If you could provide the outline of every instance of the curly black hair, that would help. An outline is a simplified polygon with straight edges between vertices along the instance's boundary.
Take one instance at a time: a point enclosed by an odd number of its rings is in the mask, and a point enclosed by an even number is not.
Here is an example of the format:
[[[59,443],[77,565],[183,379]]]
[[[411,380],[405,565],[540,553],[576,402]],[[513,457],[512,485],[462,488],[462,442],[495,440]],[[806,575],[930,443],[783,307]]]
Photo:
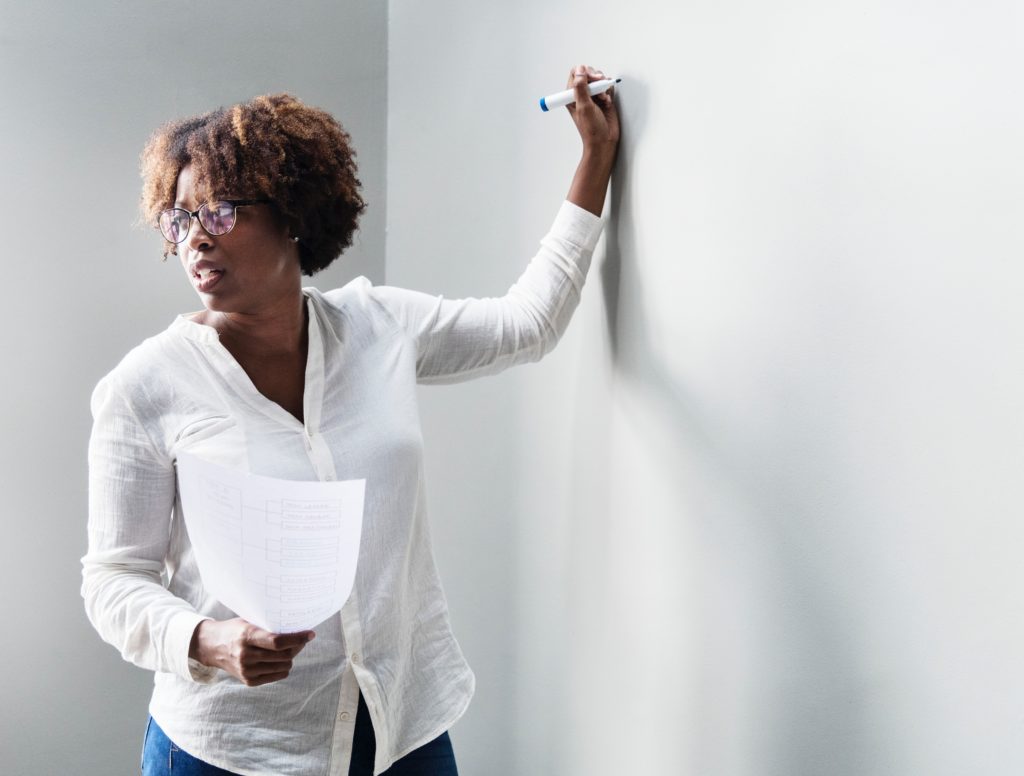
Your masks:
[[[258,96],[250,101],[164,124],[149,139],[139,159],[143,188],[140,207],[143,223],[156,225],[160,211],[173,207],[178,175],[185,164],[191,164],[197,193],[207,200],[230,192],[233,197],[270,199],[293,234],[299,236],[299,252],[302,274],[312,275],[328,266],[350,245],[366,204],[362,198],[351,139],[340,123],[324,110],[309,106],[287,93]],[[166,242],[163,256],[176,253],[176,245]]]

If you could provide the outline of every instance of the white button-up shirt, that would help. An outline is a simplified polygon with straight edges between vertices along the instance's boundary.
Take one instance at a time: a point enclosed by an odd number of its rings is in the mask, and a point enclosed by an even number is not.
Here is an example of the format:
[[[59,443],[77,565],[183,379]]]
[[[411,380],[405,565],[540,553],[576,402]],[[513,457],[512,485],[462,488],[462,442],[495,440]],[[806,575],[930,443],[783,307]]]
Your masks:
[[[180,315],[169,328],[135,348],[97,386],[91,400],[94,424],[89,447],[88,553],[84,557],[82,594],[91,624],[130,662],[156,672],[150,712],[174,743],[200,759],[237,773],[263,776],[348,774],[359,691],[365,696],[376,737],[375,774],[450,728],[467,709],[476,681],[452,633],[445,599],[433,557],[425,508],[421,431],[415,384],[454,382],[497,372],[513,364],[537,360],[556,345],[577,304],[603,221],[566,201],[520,280],[501,298],[455,300],[371,283],[363,277],[327,293],[305,288],[309,325],[303,423],[260,393],[211,328]],[[176,486],[175,456],[185,450],[213,462],[256,474],[296,480],[366,479],[364,520],[353,592],[339,614],[321,623],[284,680],[254,687],[188,658],[192,634],[201,619],[237,616],[206,592],[195,563]]]

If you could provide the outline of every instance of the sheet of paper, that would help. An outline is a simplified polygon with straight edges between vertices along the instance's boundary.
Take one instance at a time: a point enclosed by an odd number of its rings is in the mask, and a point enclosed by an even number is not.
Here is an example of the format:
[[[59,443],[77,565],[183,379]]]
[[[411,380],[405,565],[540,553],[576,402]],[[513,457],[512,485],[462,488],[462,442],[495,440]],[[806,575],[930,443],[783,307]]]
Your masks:
[[[182,452],[178,457],[178,482],[186,524],[204,586],[211,594],[240,617],[270,631],[285,633],[312,628],[339,611],[352,592],[362,528],[365,479],[334,482],[284,480],[235,471]]]

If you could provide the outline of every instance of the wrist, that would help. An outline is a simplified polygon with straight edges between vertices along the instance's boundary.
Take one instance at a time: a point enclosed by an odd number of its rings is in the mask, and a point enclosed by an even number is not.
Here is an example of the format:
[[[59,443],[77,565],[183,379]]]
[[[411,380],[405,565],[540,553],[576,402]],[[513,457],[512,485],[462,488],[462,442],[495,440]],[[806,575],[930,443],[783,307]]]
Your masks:
[[[609,143],[592,143],[585,145],[582,154],[582,162],[592,164],[605,166],[610,171],[613,166],[617,152],[617,143],[607,142]]]
[[[199,622],[193,632],[189,648],[189,657],[205,666],[213,666],[208,661],[205,636],[208,632],[209,625],[215,622],[211,619],[206,619]]]
[[[600,217],[602,212],[609,181],[614,164],[614,149],[609,153],[608,149],[590,147],[585,150],[572,182],[567,199],[574,204]]]

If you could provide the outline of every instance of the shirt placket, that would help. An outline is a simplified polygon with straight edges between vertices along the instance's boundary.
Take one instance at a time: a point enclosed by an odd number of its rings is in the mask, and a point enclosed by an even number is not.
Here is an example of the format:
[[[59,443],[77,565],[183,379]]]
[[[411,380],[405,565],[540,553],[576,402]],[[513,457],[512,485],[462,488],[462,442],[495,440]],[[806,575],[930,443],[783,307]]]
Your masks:
[[[371,717],[376,706],[376,682],[364,666],[362,648],[362,633],[357,596],[354,590],[340,613],[342,628],[348,655],[348,662],[343,672],[331,748],[330,776],[347,776],[353,744],[359,696],[361,691]],[[374,728],[377,755],[390,746],[386,731]]]
[[[371,686],[371,680],[362,665],[362,632],[356,591],[354,589],[339,615],[349,661],[342,674],[338,705],[335,713],[329,772],[332,776],[344,776],[348,773],[353,745],[360,688],[358,674],[364,677],[363,686]],[[304,401],[303,442],[311,463],[320,481],[335,481],[337,476],[333,454],[320,430],[325,386],[325,358],[320,327],[318,319],[310,328]],[[311,323],[317,306],[311,301],[310,306]],[[368,707],[374,702],[367,700]]]

